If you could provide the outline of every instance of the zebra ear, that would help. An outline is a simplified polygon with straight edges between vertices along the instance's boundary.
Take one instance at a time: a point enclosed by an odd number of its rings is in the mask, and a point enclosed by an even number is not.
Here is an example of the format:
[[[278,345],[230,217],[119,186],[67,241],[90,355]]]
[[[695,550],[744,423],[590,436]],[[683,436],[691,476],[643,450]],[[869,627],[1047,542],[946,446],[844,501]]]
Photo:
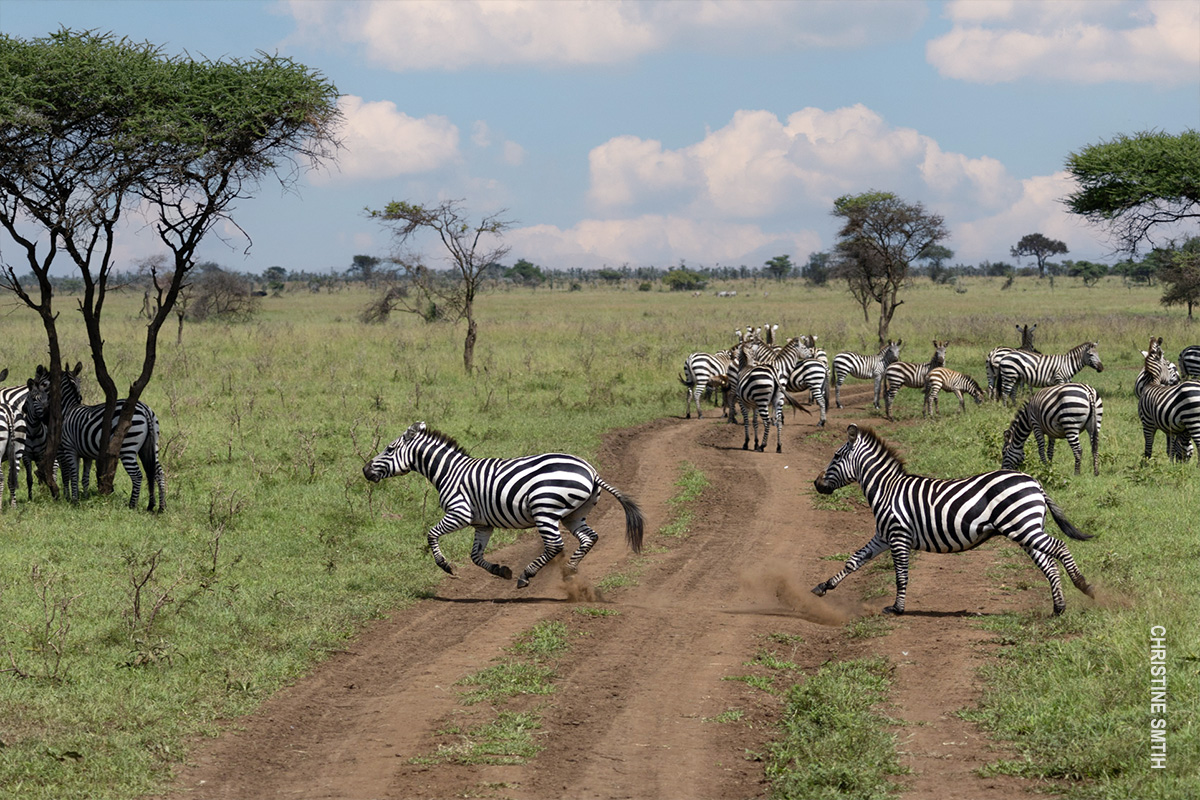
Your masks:
[[[417,434],[426,430],[426,424],[422,420],[411,425],[405,433],[403,438],[406,440],[410,440]]]
[[[76,365],[73,371],[73,375],[77,376],[81,373],[82,365],[81,361],[77,361]]]
[[[856,439],[859,432],[858,428],[856,424],[850,424],[847,430],[848,438],[848,442],[853,443]]]

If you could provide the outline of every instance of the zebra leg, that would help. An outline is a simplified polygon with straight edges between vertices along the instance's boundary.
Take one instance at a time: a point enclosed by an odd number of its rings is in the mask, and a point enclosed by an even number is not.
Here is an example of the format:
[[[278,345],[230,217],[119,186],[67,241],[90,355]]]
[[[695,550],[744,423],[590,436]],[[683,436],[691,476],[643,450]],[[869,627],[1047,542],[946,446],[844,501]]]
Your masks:
[[[876,410],[880,408],[882,385],[882,373],[878,373],[874,377],[873,405]],[[841,404],[839,403],[838,407],[841,408]]]
[[[559,527],[559,519],[552,517],[542,517],[538,522],[537,526],[543,540],[544,546],[543,553],[526,567],[517,581],[517,588],[524,588],[528,586],[531,579],[550,561],[563,551],[564,546]]]
[[[741,407],[742,414],[745,433],[745,438],[743,446],[743,450],[749,450],[750,434],[750,411],[748,407],[739,403]],[[755,425],[755,442],[757,450],[757,418],[755,418],[754,427]]]
[[[444,556],[441,551],[439,543],[440,535],[458,530],[466,526],[467,522],[460,517],[447,515],[438,524],[431,528],[427,535],[427,544],[433,556],[435,562],[442,570],[451,575],[455,575],[453,567]]]
[[[1143,428],[1145,443],[1144,459],[1151,459],[1152,453],[1153,443],[1156,437],[1157,429],[1154,424],[1143,421]]]
[[[1049,446],[1049,459],[1047,455],[1047,445],[1046,436],[1040,427],[1035,426],[1033,431],[1037,445],[1040,460],[1044,463],[1051,463],[1053,455],[1053,439],[1050,439]]]
[[[894,563],[895,577],[897,592],[894,604],[883,609],[884,614],[891,614],[902,615],[905,611],[908,576],[910,561],[910,549],[906,537],[902,534],[895,537],[890,543],[890,548]]]
[[[842,409],[843,405],[840,399],[840,389],[845,379],[845,375],[835,375],[834,387],[835,395],[835,404],[838,409]],[[877,394],[877,388],[876,390],[876,396]]]
[[[1073,453],[1075,461],[1075,475],[1081,474],[1082,452],[1082,448],[1078,432],[1072,431],[1067,433],[1066,439]]]
[[[506,580],[512,578],[511,568],[487,561],[483,555],[494,529],[486,526],[477,526],[470,556],[473,563],[494,575]]]
[[[1039,550],[1061,562],[1072,582],[1078,590],[1090,597],[1094,597],[1094,591],[1081,572],[1066,545],[1054,537],[1045,534],[1043,541],[1038,544]]]
[[[592,529],[581,519],[579,523],[572,531],[572,532],[580,542],[579,546],[571,556],[567,563],[568,568],[572,571],[576,571],[580,562],[590,551],[598,539],[598,534]]]
[[[140,495],[143,476],[138,464],[136,454],[135,453],[122,454],[121,460],[132,482],[132,491],[129,508],[136,509]],[[99,474],[97,477],[99,483]]]
[[[92,460],[85,457],[81,459],[82,461],[82,473],[80,493],[86,497],[89,491],[91,470],[92,466]]]
[[[1052,557],[1049,553],[1027,546],[1026,551],[1045,576],[1049,582],[1051,590],[1054,616],[1061,615],[1065,609],[1065,600],[1063,594],[1060,575]]]
[[[842,570],[829,579],[819,584],[812,589],[812,593],[818,596],[824,596],[826,592],[833,589],[850,574],[856,571],[877,555],[887,549],[887,543],[877,534],[869,542],[846,561]]]

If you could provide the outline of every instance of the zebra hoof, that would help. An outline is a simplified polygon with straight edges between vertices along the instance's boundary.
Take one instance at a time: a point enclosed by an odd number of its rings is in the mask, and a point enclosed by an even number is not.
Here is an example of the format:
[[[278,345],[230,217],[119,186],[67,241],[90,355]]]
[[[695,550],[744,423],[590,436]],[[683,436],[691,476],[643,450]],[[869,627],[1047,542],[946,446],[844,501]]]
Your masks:
[[[899,609],[894,605],[883,608],[883,613],[890,615],[896,615],[898,616],[904,614],[903,610]]]
[[[510,567],[506,566],[498,565],[496,575],[504,580],[508,580],[512,578],[512,571]]]
[[[441,562],[437,565],[445,572],[450,575],[454,576],[454,571],[452,565],[448,562]]]
[[[811,591],[813,594],[819,597],[823,597],[826,593],[828,589],[827,583],[821,583],[814,587]]]
[[[526,588],[529,584],[529,580],[524,577],[522,577],[517,580],[517,588],[520,589]]]

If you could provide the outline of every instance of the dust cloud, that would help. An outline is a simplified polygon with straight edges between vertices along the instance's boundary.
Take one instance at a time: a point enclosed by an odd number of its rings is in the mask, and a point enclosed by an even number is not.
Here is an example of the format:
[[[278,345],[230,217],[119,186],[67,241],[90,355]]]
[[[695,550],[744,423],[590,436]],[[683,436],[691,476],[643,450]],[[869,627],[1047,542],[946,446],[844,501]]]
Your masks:
[[[779,567],[766,566],[744,570],[738,577],[744,590],[750,593],[756,603],[785,609],[809,621],[826,626],[840,626],[869,612],[862,602],[855,599],[852,594],[839,595],[832,592],[823,597],[812,595],[810,586],[800,584],[796,577]]]

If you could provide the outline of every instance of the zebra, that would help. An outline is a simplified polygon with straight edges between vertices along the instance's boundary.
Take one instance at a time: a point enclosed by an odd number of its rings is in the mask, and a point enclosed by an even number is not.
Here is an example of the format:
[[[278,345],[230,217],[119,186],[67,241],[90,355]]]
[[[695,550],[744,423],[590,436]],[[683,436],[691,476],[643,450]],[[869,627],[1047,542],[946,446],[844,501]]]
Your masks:
[[[903,340],[890,341],[875,355],[864,355],[849,351],[836,354],[833,361],[834,388],[836,408],[844,408],[840,399],[840,389],[848,376],[863,379],[871,379],[874,383],[874,408],[879,409],[882,378],[886,366],[899,360],[899,353]]]
[[[685,361],[684,372],[679,377],[679,381],[686,387],[685,408],[686,418],[691,419],[691,405],[694,399],[698,418],[703,418],[700,400],[704,393],[720,387],[717,379],[728,374],[733,358],[733,351],[723,351],[712,354],[701,352],[692,353]]]
[[[1080,475],[1082,452],[1080,433],[1086,430],[1089,434],[1093,458],[1093,474],[1099,476],[1099,436],[1103,414],[1103,402],[1095,388],[1079,383],[1064,383],[1041,389],[1019,410],[1004,434],[1002,465],[1003,469],[1019,469],[1024,461],[1024,445],[1030,434],[1035,436],[1041,461],[1049,464],[1053,459],[1055,439],[1066,439],[1075,457],[1075,474]]]
[[[908,474],[902,459],[875,432],[849,425],[847,441],[834,454],[824,474],[813,482],[818,493],[828,494],[853,482],[858,482],[872,509],[876,522],[875,533],[868,543],[847,560],[842,570],[811,590],[820,597],[881,552],[890,548],[894,563],[897,591],[894,603],[883,609],[884,613],[903,614],[905,609],[910,550],[943,553],[970,550],[998,533],[1014,541],[1025,550],[1049,581],[1055,616],[1066,610],[1056,559],[1061,561],[1076,588],[1091,597],[1093,592],[1064,543],[1045,532],[1045,516],[1047,508],[1061,530],[1074,539],[1085,540],[1093,537],[1076,529],[1035,479],[1018,471],[1000,470],[955,480],[944,480]]]
[[[1184,348],[1180,353],[1178,363],[1179,370],[1190,379],[1200,379],[1200,345],[1191,345]]]
[[[781,453],[782,409],[785,402],[811,413],[788,391],[774,367],[750,363],[749,355],[743,350],[739,357],[736,376],[733,381],[735,399],[742,412],[745,438],[742,450],[748,450],[750,442],[750,427],[753,422],[755,451],[765,452],[771,424],[775,426],[777,434],[776,452]],[[758,438],[758,423],[761,418],[764,428],[761,444]]]
[[[627,543],[634,553],[641,553],[645,519],[637,504],[601,479],[593,466],[581,458],[559,452],[513,458],[473,458],[452,438],[417,421],[362,468],[364,476],[371,483],[416,471],[436,486],[444,516],[426,535],[436,565],[452,576],[455,570],[440,551],[440,536],[472,525],[475,532],[471,561],[498,578],[511,579],[512,569],[485,560],[484,551],[495,527],[514,529],[538,528],[545,549],[522,571],[516,586],[524,589],[540,569],[565,549],[559,525],[564,525],[580,542],[566,564],[573,572],[594,545],[599,535],[587,525],[586,516],[599,500],[601,489],[613,495],[625,510]]]
[[[1165,371],[1165,362],[1162,357],[1161,337],[1156,341],[1152,339],[1142,372],[1134,385],[1138,396],[1138,413],[1145,439],[1144,458],[1149,459],[1152,453],[1155,436],[1160,429],[1166,433],[1168,455],[1174,459],[1185,458],[1187,453],[1186,440],[1190,439],[1194,447],[1200,448],[1200,381],[1187,381],[1171,386],[1165,385],[1158,379]]]
[[[999,361],[1001,357],[1015,350],[1019,350],[1036,354],[1041,354],[1033,344],[1034,334],[1037,324],[1031,325],[1016,325],[1015,327],[1021,338],[1021,344],[1017,349],[1004,346],[993,348],[985,358],[988,396],[993,399],[999,399],[997,378]]]
[[[83,405],[80,384],[81,361],[73,368],[62,372],[62,432],[57,457],[65,488],[70,486],[70,499],[76,503],[79,498],[79,460],[83,461],[83,491],[87,492],[92,461],[97,460],[100,454],[104,411],[104,405]],[[139,459],[148,479],[149,510],[161,512],[165,510],[166,481],[158,450],[159,426],[157,417],[147,404],[137,401],[130,425],[121,444],[120,459],[133,484],[129,508],[137,508],[143,477],[138,464]],[[48,409],[48,396],[45,382],[30,384],[34,412],[40,423],[45,421]],[[124,407],[126,400],[117,400],[114,412],[113,423]],[[155,509],[155,487],[158,491],[158,503]]]
[[[32,500],[32,473],[31,458],[27,444],[29,424],[26,411],[26,401],[29,390],[28,385],[0,388],[0,409],[8,415],[9,438],[0,458],[9,462],[9,482],[12,506],[15,505],[15,495],[21,463],[25,466],[28,497]],[[8,369],[0,370],[0,380],[4,380],[8,374]]]
[[[969,376],[946,367],[938,367],[931,370],[927,376],[924,384],[925,398],[923,416],[935,416],[938,412],[938,401],[939,393],[943,388],[954,393],[960,402],[960,412],[965,411],[965,403],[964,394],[970,395],[975,401],[977,405],[982,403],[983,395],[983,390],[975,380]]]
[[[11,497],[11,504],[15,508],[16,502],[15,498],[17,470],[15,465],[20,456],[15,454],[15,435],[13,417],[8,407],[0,405],[0,453],[5,458],[10,460],[10,466],[8,486]],[[2,509],[5,484],[3,470],[0,468],[0,507]]]
[[[803,361],[791,369],[786,379],[785,388],[788,393],[795,393],[807,389],[811,392],[812,399],[819,407],[820,417],[817,427],[824,427],[826,423],[829,376],[827,365],[819,358],[814,357]]]
[[[905,387],[924,389],[926,378],[931,370],[945,365],[945,352],[949,342],[933,340],[934,352],[929,362],[922,364],[898,361],[888,364],[884,371],[882,383],[882,391],[885,402],[885,415],[889,421],[893,420],[891,406],[900,388]]]
[[[1000,399],[1015,399],[1016,384],[1024,382],[1031,387],[1043,387],[1068,382],[1085,366],[1090,366],[1098,372],[1103,372],[1103,365],[1098,350],[1098,342],[1088,340],[1065,353],[1049,355],[1015,351],[1006,354],[999,359],[997,365],[997,377]]]

